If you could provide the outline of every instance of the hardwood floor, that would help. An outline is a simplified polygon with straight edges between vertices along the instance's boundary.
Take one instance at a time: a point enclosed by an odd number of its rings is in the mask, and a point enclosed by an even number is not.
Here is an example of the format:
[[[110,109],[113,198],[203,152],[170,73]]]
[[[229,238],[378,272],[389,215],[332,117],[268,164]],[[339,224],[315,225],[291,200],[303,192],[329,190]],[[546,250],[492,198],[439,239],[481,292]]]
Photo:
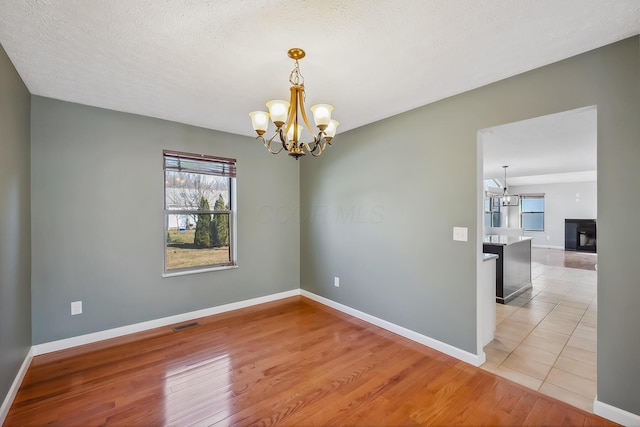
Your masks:
[[[240,425],[352,425],[375,426],[449,425],[573,425],[615,425],[605,420],[480,369],[302,297],[288,299],[197,320],[200,325],[175,332],[168,327],[35,357],[9,412],[4,426],[174,425],[179,426]]]

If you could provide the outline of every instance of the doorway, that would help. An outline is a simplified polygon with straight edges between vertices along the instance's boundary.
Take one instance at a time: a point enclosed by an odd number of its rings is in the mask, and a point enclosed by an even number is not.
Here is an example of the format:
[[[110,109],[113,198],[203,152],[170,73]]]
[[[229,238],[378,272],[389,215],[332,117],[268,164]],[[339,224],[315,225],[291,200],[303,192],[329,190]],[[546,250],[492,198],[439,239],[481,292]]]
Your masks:
[[[478,134],[478,161],[479,177],[478,216],[479,242],[483,242],[485,222],[485,180],[496,180],[512,194],[520,195],[520,206],[504,209],[502,224],[512,224],[507,233],[519,233],[532,238],[531,287],[508,304],[495,304],[496,324],[494,339],[484,349],[487,360],[482,368],[592,413],[596,390],[597,294],[597,254],[565,251],[565,219],[597,220],[597,161],[596,157],[597,135],[597,107],[591,106],[482,130]],[[534,196],[543,201],[532,226],[531,213],[521,201]],[[509,166],[508,182],[502,176],[505,164]]]

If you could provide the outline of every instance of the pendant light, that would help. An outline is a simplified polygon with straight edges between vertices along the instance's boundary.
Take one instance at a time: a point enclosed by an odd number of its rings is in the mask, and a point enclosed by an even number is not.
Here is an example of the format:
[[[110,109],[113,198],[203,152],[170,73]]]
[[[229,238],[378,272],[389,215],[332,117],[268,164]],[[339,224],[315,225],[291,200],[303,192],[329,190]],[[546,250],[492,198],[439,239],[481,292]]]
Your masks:
[[[508,192],[507,183],[507,171],[508,165],[501,166],[504,170],[504,184],[503,191],[501,197],[502,203],[501,203],[503,207],[510,207],[519,205],[518,195],[514,194],[513,195]]]

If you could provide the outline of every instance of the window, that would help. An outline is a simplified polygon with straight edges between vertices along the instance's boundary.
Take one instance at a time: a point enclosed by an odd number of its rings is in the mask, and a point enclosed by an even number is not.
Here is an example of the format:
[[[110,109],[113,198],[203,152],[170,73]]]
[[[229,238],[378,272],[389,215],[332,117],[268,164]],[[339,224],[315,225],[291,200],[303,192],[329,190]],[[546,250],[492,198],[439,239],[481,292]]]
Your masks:
[[[484,227],[500,227],[500,199],[498,195],[494,195],[486,191],[484,202]]]
[[[497,180],[493,179],[488,179],[484,180],[484,186],[488,188],[493,188],[502,189],[502,187],[500,183]]]
[[[544,194],[537,194],[535,195],[520,195],[520,218],[521,226],[524,231],[544,231]]]
[[[235,266],[235,190],[236,160],[218,157],[169,151],[165,150],[163,154],[164,160],[164,206],[165,244],[164,270],[166,274],[207,271]]]

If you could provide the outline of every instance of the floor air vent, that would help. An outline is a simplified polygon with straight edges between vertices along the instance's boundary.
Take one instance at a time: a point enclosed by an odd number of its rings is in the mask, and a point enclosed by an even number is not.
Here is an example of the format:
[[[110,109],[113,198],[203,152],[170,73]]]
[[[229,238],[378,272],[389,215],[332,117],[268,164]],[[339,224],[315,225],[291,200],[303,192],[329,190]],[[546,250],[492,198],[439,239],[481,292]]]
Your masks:
[[[174,331],[178,331],[193,327],[200,325],[196,322],[191,322],[193,323],[190,323],[174,327],[173,329]]]

